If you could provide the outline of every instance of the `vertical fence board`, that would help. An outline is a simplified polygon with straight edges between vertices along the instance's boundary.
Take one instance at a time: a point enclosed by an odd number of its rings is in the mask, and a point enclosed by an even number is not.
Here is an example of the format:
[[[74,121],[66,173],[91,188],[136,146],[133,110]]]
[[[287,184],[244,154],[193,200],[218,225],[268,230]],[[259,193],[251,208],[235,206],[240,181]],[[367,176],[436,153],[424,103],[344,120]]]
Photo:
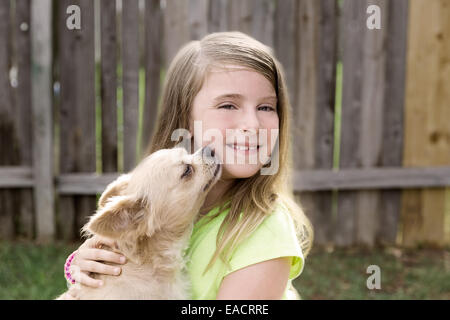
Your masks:
[[[227,10],[228,22],[227,24],[228,30],[225,31],[240,31],[248,34],[252,34],[252,12],[253,8],[251,0],[228,0],[228,8]]]
[[[252,20],[251,31],[252,36],[261,42],[273,48],[274,42],[274,21],[275,5],[275,1],[271,0],[253,0]]]
[[[208,32],[213,33],[211,32],[216,32],[223,31],[228,29],[228,21],[227,17],[228,17],[227,13],[228,7],[228,0],[217,0],[213,1],[209,0],[208,19]]]
[[[164,26],[163,13],[160,4],[160,0],[152,0],[146,2],[145,13],[145,48],[146,52],[145,69],[145,100],[143,116],[142,145],[142,150],[145,150],[151,139],[155,125],[158,111],[158,100],[160,88],[160,77],[161,67],[163,62],[162,58],[163,36],[163,24]]]
[[[190,38],[189,19],[188,17],[189,13],[189,8],[188,1],[166,0],[166,7],[164,11],[164,29],[165,51],[165,55],[164,66],[167,68],[177,52]]]
[[[365,19],[366,5],[365,1],[344,0],[342,14],[343,62],[342,122],[341,131],[340,168],[352,168],[359,167],[362,161],[360,151],[359,138],[361,134],[361,126],[360,126],[362,107],[362,101],[363,59],[362,44],[364,40],[364,30],[366,27]],[[336,220],[336,224],[334,241],[337,246],[346,246],[354,244],[356,233],[357,191],[339,191],[338,198],[338,210]]]
[[[297,33],[297,23],[296,0],[279,0],[277,3],[275,12],[274,41],[274,48],[276,56],[283,66],[285,73],[286,83],[289,94],[290,103],[291,103],[293,107],[297,100],[296,65]]]
[[[431,166],[448,165],[450,161],[450,112],[449,108],[450,92],[450,50],[449,46],[450,28],[450,6],[447,1],[411,1],[409,7],[409,23],[407,69],[405,112],[404,151],[403,166]],[[403,245],[412,246],[421,243],[426,243],[441,246],[445,240],[444,224],[445,198],[445,190],[441,188],[421,189],[403,191],[402,208],[402,225]],[[428,21],[428,24],[417,24],[419,20]]]
[[[14,31],[15,37],[15,52],[18,72],[17,77],[17,86],[15,89],[16,120],[18,131],[18,147],[19,151],[20,165],[32,167],[32,142],[31,95],[31,50],[30,27],[30,0],[17,0],[16,3]],[[26,189],[20,190],[20,197],[18,234],[28,239],[32,239],[34,235],[34,218],[33,197],[32,190]]]
[[[336,78],[337,40],[337,2],[333,0],[320,0],[318,33],[317,92],[317,110],[315,120],[316,125],[315,130],[315,168],[320,169],[333,169],[334,115]],[[311,212],[312,222],[315,228],[315,243],[320,244],[332,244],[333,228],[332,203],[332,191],[314,192],[315,212]]]
[[[362,67],[363,76],[361,98],[361,112],[359,146],[361,154],[361,161],[360,166],[364,168],[374,167],[378,166],[381,153],[383,121],[383,109],[385,85],[385,64],[386,60],[385,41],[387,34],[386,30],[387,7],[385,0],[367,0],[364,10],[371,4],[377,5],[380,9],[381,29],[368,29],[364,20],[364,37],[361,45],[363,46]],[[379,191],[365,190],[358,193],[356,217],[356,243],[372,247],[375,242],[375,238],[378,226],[378,219],[380,194]],[[366,18],[367,14],[363,16]]]
[[[82,172],[95,172],[96,168],[95,155],[95,99],[94,28],[94,3],[89,0],[81,0],[77,1],[59,1],[60,34],[59,38],[61,95],[60,106],[60,146],[61,150],[60,157],[61,173]],[[61,196],[59,211],[61,215],[60,219],[64,238],[72,238],[77,236],[81,227],[86,221],[86,217],[92,214],[95,210],[96,205],[95,196],[79,196],[71,197]],[[66,8],[72,4],[80,6],[81,12],[81,30],[69,30],[66,25]]]
[[[388,1],[388,20],[387,22],[388,34],[386,41],[387,50],[385,86],[383,139],[381,159],[382,166],[395,167],[401,167],[403,152],[402,148],[403,144],[403,119],[405,84],[406,54],[407,20],[408,18],[408,0]],[[377,239],[378,243],[386,245],[392,245],[396,244],[398,225],[401,207],[401,190],[382,190],[381,193]]]
[[[210,0],[190,0],[189,3],[189,16],[188,14],[190,33],[190,39],[194,40],[198,40],[207,34],[208,30],[208,12],[209,4]]]
[[[17,151],[14,146],[17,144],[17,129],[14,122],[14,111],[12,97],[12,89],[10,84],[9,73],[11,58],[10,33],[11,28],[10,9],[10,1],[0,1],[0,151],[0,165],[16,165],[18,161],[18,156]],[[17,204],[17,193],[12,190],[2,189],[0,192],[0,238],[11,239],[14,237],[14,211]]]
[[[123,97],[124,143],[123,154],[124,162],[124,171],[126,172],[132,169],[136,165],[137,140],[139,113],[139,30],[138,26],[139,18],[139,9],[137,0],[123,2],[122,23],[122,75]]]
[[[313,169],[317,165],[316,160],[320,153],[317,149],[317,145],[316,141],[320,132],[316,120],[319,109],[325,107],[323,104],[319,107],[318,93],[320,89],[318,72],[320,67],[319,56],[319,49],[320,45],[318,36],[320,27],[321,5],[318,1],[303,0],[298,2],[297,11],[297,30],[296,38],[297,46],[295,70],[296,70],[296,100],[293,104],[293,126],[291,131],[293,144],[294,168],[300,171],[306,169]],[[318,201],[320,198],[317,193],[304,192],[296,194],[296,198],[313,224],[315,230],[316,238],[319,242],[323,242],[323,225],[318,223],[319,214]],[[319,125],[326,127],[333,127],[332,123],[327,122]],[[331,216],[331,210],[327,213]]]
[[[102,126],[101,130],[102,134],[102,172],[116,172],[118,168],[117,123],[117,96],[116,92],[117,78],[116,70],[117,66],[117,42],[116,19],[116,1],[101,0],[100,5],[101,15],[100,13],[101,45],[101,110]],[[136,51],[136,47],[133,47],[132,50]]]
[[[52,102],[52,0],[31,2],[32,62],[32,93],[33,137],[33,145],[38,147],[33,148],[33,174],[35,181],[35,187],[34,198],[36,206],[36,227],[37,239],[40,241],[48,241],[53,239],[55,235],[54,203],[53,182],[53,149]]]

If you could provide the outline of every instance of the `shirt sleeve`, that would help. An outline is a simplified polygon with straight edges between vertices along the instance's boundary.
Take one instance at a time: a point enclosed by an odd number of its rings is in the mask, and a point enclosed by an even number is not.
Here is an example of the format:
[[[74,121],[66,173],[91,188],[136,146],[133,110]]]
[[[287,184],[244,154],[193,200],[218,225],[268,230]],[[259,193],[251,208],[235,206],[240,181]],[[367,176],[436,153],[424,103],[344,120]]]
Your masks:
[[[283,257],[292,257],[289,279],[294,279],[300,275],[303,269],[304,260],[301,248],[296,235],[292,218],[284,207],[279,206],[274,213],[268,216],[247,239],[240,243],[233,253],[229,261],[231,268],[227,271],[225,275],[247,266],[268,260]]]

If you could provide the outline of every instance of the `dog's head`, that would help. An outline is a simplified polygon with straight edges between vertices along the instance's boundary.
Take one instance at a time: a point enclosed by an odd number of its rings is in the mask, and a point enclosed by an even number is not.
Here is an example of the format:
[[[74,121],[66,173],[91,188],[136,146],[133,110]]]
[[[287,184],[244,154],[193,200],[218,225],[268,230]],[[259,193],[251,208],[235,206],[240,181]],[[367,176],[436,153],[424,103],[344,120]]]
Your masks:
[[[108,185],[99,200],[98,210],[83,228],[84,232],[95,234],[115,239],[130,236],[134,237],[151,236],[158,230],[164,228],[175,233],[183,232],[193,221],[204,201],[207,193],[220,177],[221,173],[221,166],[210,147],[206,147],[191,155],[183,148],[164,149],[157,151],[146,158],[130,173],[121,176]]]

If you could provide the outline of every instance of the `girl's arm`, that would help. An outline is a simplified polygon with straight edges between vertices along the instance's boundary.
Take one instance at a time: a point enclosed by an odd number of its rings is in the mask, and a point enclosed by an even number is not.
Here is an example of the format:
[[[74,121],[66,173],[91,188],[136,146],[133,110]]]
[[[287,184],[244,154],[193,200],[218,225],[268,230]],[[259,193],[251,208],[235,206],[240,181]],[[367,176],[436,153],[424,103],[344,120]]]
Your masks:
[[[223,280],[218,292],[216,299],[221,300],[270,300],[281,299],[286,288],[289,276],[291,261],[291,257],[283,257],[261,262],[235,271],[227,275]]]

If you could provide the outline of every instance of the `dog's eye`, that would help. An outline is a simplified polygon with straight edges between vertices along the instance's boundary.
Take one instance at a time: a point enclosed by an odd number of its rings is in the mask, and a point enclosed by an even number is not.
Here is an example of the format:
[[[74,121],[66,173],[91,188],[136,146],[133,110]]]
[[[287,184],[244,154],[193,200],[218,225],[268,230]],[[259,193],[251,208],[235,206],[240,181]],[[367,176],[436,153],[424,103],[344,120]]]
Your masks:
[[[190,164],[186,164],[186,168],[181,177],[182,178],[184,178],[190,176],[193,170],[191,165]]]

